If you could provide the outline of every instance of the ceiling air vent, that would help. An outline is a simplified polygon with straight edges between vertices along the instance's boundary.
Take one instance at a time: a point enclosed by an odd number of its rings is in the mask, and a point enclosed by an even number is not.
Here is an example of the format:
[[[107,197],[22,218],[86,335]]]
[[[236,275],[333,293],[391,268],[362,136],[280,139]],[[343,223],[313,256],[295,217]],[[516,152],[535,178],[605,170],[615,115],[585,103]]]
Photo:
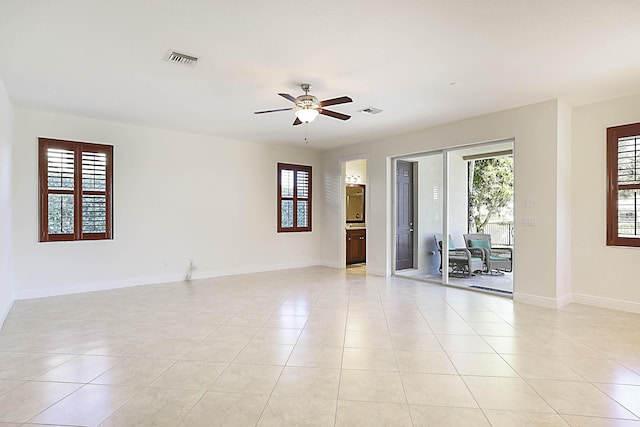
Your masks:
[[[198,58],[196,57],[181,53],[174,51],[169,51],[169,52],[165,59],[169,62],[182,64],[183,65],[187,65],[193,67],[197,64]]]
[[[368,107],[357,111],[360,112],[374,115],[382,112],[382,110],[374,107]]]

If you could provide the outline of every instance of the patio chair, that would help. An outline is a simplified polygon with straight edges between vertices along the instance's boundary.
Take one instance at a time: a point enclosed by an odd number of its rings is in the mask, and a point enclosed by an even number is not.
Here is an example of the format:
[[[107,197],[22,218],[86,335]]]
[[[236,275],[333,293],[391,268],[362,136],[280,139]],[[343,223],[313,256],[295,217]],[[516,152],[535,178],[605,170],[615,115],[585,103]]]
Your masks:
[[[502,247],[492,246],[491,241],[491,235],[479,233],[463,235],[465,244],[470,250],[480,248],[485,254],[483,258],[485,262],[485,271],[491,273],[496,272],[501,273],[508,272],[512,272],[512,268],[513,252],[511,247]]]
[[[448,239],[449,251],[449,270],[450,274],[464,276],[470,276],[483,270],[484,262],[482,258],[474,256],[470,250],[466,248],[455,248],[451,238]],[[433,235],[441,258],[439,271],[442,272],[443,259],[442,250],[442,238],[438,235]],[[483,256],[481,252],[479,256]]]

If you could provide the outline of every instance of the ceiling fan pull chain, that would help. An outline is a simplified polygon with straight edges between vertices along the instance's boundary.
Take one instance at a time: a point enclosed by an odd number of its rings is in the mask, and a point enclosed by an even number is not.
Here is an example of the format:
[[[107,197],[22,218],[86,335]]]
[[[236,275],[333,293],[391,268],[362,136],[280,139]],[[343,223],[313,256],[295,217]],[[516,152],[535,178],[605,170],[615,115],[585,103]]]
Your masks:
[[[304,124],[305,132],[305,144],[308,144],[308,126],[309,122],[305,122]]]

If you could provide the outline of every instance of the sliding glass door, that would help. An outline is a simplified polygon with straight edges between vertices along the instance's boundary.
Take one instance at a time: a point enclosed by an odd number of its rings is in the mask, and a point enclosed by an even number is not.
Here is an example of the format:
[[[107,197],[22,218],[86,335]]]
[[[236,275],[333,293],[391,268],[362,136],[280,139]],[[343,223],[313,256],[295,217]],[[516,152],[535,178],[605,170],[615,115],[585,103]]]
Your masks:
[[[491,245],[510,248],[494,256],[506,257],[506,253],[513,250],[513,141],[502,141],[489,144],[478,144],[452,150],[444,150],[395,159],[394,163],[396,180],[394,184],[395,222],[396,227],[394,247],[396,255],[394,270],[396,275],[415,279],[440,282],[449,285],[491,290],[496,292],[511,293],[513,289],[512,272],[505,268],[506,261],[498,265],[502,268],[492,268],[481,251],[468,249],[471,233],[478,239],[483,238],[491,239]],[[412,183],[411,196],[412,206],[407,205],[407,189],[402,184],[407,163],[411,165]],[[407,216],[407,209],[411,209],[411,240],[401,236],[403,222]],[[412,264],[407,264],[406,258],[406,244],[411,241]]]

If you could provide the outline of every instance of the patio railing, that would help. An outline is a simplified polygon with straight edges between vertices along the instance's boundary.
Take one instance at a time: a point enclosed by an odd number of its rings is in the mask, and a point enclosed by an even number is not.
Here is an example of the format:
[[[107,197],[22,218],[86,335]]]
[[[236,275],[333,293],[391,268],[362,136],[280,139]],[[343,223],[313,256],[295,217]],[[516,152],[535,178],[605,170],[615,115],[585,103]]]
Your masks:
[[[485,226],[484,233],[491,235],[491,240],[492,244],[509,246],[513,246],[513,223],[499,222],[494,223],[489,223]]]

